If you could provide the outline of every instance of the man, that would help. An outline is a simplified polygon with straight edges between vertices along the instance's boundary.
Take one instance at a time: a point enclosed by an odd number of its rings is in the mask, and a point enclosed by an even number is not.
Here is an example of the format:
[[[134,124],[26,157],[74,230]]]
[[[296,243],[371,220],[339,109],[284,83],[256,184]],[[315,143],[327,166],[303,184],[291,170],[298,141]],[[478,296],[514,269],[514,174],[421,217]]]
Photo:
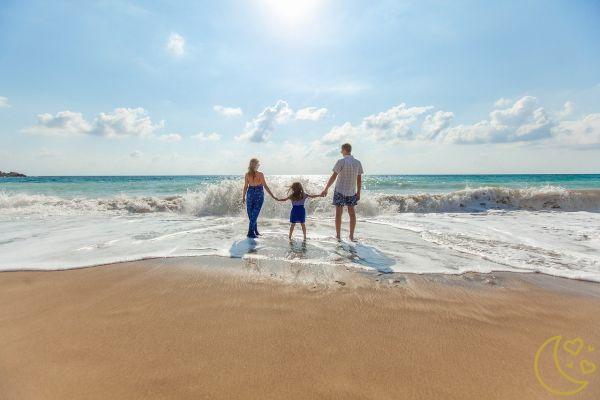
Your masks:
[[[336,231],[336,236],[339,241],[340,236],[343,208],[346,205],[350,220],[350,232],[349,239],[354,242],[354,234],[356,223],[355,207],[360,199],[363,169],[360,161],[354,158],[351,153],[353,147],[348,143],[341,145],[341,151],[343,158],[338,160],[333,168],[333,172],[325,188],[322,193],[323,197],[327,195],[328,190],[333,183],[337,180],[334,191],[333,203],[336,207],[336,215],[335,219]]]

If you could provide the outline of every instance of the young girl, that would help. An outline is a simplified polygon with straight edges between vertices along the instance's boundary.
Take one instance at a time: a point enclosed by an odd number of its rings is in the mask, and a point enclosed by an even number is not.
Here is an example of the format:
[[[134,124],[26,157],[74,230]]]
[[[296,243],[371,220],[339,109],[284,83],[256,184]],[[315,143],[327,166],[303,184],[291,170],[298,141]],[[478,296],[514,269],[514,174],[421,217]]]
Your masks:
[[[288,197],[284,198],[279,198],[276,200],[283,201],[292,200],[292,209],[290,215],[290,222],[291,224],[289,234],[289,239],[291,240],[296,223],[300,223],[302,229],[304,241],[306,241],[306,228],[305,224],[306,212],[304,205],[307,198],[321,197],[321,195],[314,195],[306,194],[301,183],[299,182],[295,182],[288,188]]]

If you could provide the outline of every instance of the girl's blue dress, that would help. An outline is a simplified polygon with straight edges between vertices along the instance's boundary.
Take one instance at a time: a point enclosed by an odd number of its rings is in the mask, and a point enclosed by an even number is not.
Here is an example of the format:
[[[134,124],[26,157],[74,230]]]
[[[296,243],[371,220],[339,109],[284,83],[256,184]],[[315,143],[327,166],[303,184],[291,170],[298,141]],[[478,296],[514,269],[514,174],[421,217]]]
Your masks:
[[[306,211],[304,206],[307,196],[306,196],[301,200],[296,201],[292,201],[292,208],[290,214],[290,223],[305,223],[306,215]]]

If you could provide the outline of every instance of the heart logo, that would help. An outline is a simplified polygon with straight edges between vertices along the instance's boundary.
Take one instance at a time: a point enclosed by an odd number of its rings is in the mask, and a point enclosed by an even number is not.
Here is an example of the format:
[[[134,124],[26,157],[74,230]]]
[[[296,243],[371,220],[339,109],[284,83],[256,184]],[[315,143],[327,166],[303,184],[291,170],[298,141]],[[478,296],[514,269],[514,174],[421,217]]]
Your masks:
[[[579,366],[582,373],[585,374],[590,374],[595,372],[597,367],[594,363],[588,360],[585,359],[581,361]]]
[[[568,340],[564,342],[563,349],[573,356],[577,356],[581,351],[584,346],[584,342],[581,338],[578,338],[574,339]]]

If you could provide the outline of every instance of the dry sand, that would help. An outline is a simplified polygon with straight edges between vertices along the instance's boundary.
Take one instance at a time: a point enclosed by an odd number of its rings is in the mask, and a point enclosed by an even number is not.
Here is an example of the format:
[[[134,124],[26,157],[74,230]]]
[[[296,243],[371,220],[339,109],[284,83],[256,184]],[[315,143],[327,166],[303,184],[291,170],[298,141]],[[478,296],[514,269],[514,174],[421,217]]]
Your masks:
[[[232,262],[209,258],[152,260],[65,271],[0,273],[0,400],[25,399],[369,399],[555,399],[536,381],[532,361],[537,348],[550,336],[580,337],[597,346],[596,361],[600,361],[600,285],[532,275],[496,274],[490,285],[487,275],[452,277],[405,275],[399,276],[363,277],[355,273],[343,275],[344,284],[320,285],[284,284],[268,279],[254,279],[210,266]],[[590,377],[590,385],[571,399],[600,399],[600,372]],[[249,267],[239,260],[235,266],[242,270]]]

